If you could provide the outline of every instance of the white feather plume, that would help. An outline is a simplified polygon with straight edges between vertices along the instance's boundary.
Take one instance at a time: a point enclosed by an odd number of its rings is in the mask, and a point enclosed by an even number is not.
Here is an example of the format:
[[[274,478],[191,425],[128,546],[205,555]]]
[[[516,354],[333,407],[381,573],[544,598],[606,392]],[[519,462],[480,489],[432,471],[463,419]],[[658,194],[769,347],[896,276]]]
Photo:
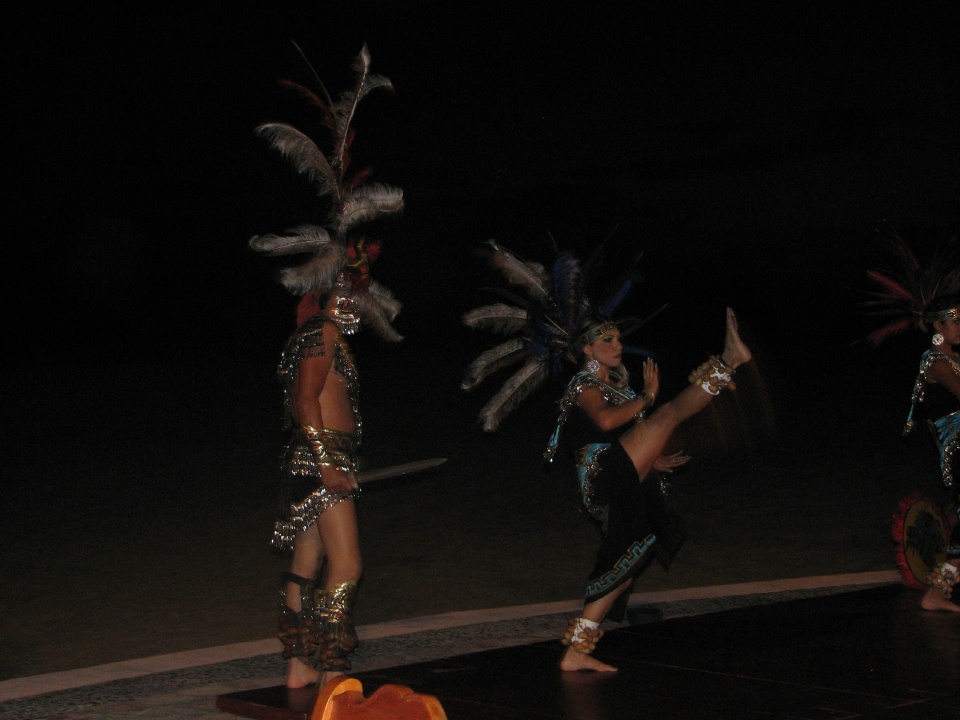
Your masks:
[[[484,352],[473,361],[467,369],[460,388],[468,391],[483,381],[486,377],[500,369],[523,359],[526,354],[526,343],[521,339],[517,338],[502,343]]]
[[[491,239],[487,244],[491,250],[490,258],[493,265],[500,270],[508,281],[525,289],[530,297],[545,306],[550,303],[549,281],[542,265],[535,263],[527,263]]]
[[[473,329],[486,329],[496,334],[507,335],[522,330],[525,326],[530,317],[529,312],[524,309],[502,303],[497,303],[491,305],[481,306],[464,314],[461,319],[467,326]]]
[[[357,307],[357,312],[363,324],[377,334],[383,339],[392,342],[400,342],[403,338],[392,326],[388,317],[388,310],[379,301],[377,297],[369,293],[359,293],[353,296],[353,300]]]
[[[298,173],[306,176],[317,187],[317,194],[321,196],[338,194],[337,177],[329,162],[314,142],[306,135],[294,127],[284,123],[267,123],[256,127],[255,133],[264,138],[285,157],[291,161]]]
[[[545,362],[539,358],[531,358],[512,376],[507,380],[501,388],[480,411],[480,420],[482,429],[487,432],[495,431],[504,417],[518,407],[522,401],[538,388],[548,376],[548,368]]]
[[[252,249],[270,256],[277,256],[319,251],[323,246],[329,244],[331,240],[330,236],[326,229],[316,225],[302,225],[288,230],[286,235],[271,234],[251,237],[248,243]]]
[[[292,294],[301,295],[311,292],[327,293],[331,290],[341,269],[348,259],[345,247],[337,243],[329,243],[308,260],[300,265],[280,270],[279,279],[282,285]]]
[[[383,215],[401,212],[404,207],[403,193],[401,189],[378,183],[373,183],[359,187],[344,199],[338,214],[337,234],[343,235],[350,228],[362,222],[374,219]]]
[[[393,292],[376,280],[371,279],[369,284],[368,291],[373,301],[379,304],[388,320],[392,322],[400,312],[402,306],[401,302],[397,300]]]

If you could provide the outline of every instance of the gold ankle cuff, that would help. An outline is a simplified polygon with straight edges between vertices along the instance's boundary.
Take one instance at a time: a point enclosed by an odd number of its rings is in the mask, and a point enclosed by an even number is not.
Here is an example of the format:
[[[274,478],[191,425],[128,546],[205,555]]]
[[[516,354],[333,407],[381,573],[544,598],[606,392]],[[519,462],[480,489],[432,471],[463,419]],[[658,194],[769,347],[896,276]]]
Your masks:
[[[711,355],[709,359],[696,368],[687,378],[691,384],[699,384],[702,389],[709,394],[717,396],[724,387],[735,391],[736,386],[732,379],[733,368],[727,365],[717,355]]]

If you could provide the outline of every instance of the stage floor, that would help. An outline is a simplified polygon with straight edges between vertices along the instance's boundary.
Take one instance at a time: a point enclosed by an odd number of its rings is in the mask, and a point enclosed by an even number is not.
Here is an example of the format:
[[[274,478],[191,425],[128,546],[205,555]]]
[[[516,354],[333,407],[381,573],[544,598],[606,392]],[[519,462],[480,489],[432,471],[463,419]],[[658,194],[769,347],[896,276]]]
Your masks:
[[[620,668],[616,674],[562,673],[556,666],[563,647],[555,640],[358,673],[367,697],[383,684],[399,684],[438,698],[450,720],[575,719],[579,720],[776,719],[844,720],[850,718],[954,720],[960,715],[960,614],[922,612],[917,606],[918,593],[897,585],[763,605],[619,628],[605,634],[596,656]],[[284,696],[280,687],[223,695],[220,699],[235,709]],[[304,717],[295,706],[277,714],[277,718]]]

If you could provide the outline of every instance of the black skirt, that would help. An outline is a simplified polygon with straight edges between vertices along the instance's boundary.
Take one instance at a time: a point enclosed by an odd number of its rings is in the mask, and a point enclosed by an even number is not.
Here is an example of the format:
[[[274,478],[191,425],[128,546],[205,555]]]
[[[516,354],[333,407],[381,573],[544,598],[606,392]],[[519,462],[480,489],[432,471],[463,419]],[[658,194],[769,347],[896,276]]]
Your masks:
[[[631,459],[618,441],[613,441],[599,458],[600,471],[594,480],[596,502],[607,505],[609,509],[608,519],[594,567],[590,574],[585,595],[586,604],[598,600],[626,583],[631,583],[654,556],[666,568],[681,544],[686,532],[682,517],[665,502],[657,474],[653,472],[641,483]],[[621,594],[608,615],[610,619],[618,622],[623,619],[629,594],[629,589]]]

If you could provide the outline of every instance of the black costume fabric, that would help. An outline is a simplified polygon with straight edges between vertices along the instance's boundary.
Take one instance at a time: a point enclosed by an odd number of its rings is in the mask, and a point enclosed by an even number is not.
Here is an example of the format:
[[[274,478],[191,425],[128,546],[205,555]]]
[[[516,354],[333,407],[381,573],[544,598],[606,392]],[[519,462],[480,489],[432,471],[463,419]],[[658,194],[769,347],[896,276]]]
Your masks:
[[[932,423],[948,421],[954,419],[953,427],[956,427],[957,399],[952,393],[940,385],[928,382],[920,414],[922,418]],[[957,521],[952,530],[947,551],[948,560],[960,558],[960,483],[955,477],[952,485],[944,488],[947,502],[953,505],[957,517]],[[956,466],[958,452],[954,451],[951,455],[952,465]],[[931,432],[936,433],[936,428],[931,428]]]
[[[594,478],[594,502],[608,506],[607,520],[596,562],[588,580],[585,602],[589,603],[600,599],[625,583],[632,583],[654,556],[666,568],[681,544],[686,532],[683,520],[665,501],[658,477],[653,473],[641,482],[630,458],[619,441],[615,440],[597,456],[599,471]],[[617,600],[607,617],[619,623],[624,617],[629,591],[624,591]]]

